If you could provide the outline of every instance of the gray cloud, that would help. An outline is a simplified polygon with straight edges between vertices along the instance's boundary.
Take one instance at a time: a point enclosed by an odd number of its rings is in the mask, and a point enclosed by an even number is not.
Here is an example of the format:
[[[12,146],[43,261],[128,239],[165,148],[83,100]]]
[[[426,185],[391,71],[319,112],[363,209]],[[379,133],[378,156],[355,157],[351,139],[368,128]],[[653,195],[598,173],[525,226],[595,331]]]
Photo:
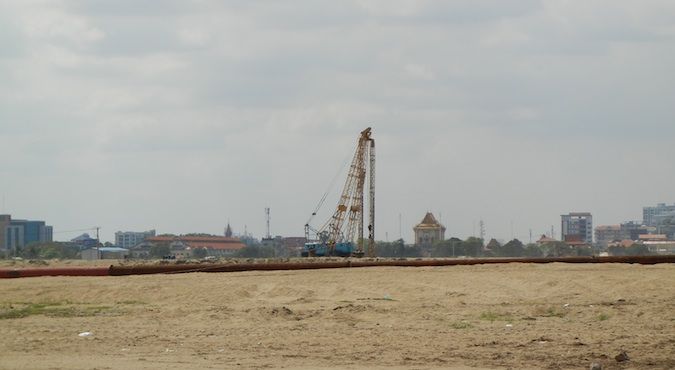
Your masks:
[[[101,223],[108,239],[115,230],[156,228],[161,232],[220,232],[228,217],[239,232],[263,233],[265,205],[273,208],[273,232],[286,235],[300,234],[306,218],[352,149],[359,130],[372,124],[378,144],[378,239],[398,237],[398,215],[403,213],[405,238],[410,240],[410,228],[428,209],[442,214],[450,234],[465,237],[481,217],[487,221],[489,236],[510,238],[512,221],[518,237],[525,239],[531,227],[536,235],[558,225],[559,214],[574,210],[591,210],[600,224],[640,218],[641,205],[673,200],[668,158],[675,157],[673,115],[675,44],[675,8],[670,1],[603,1],[583,4],[554,1],[366,1],[322,3],[311,1],[169,2],[71,1],[56,3],[16,2],[0,5],[0,191],[6,195],[8,211],[20,217],[45,218],[59,229],[75,229]]]

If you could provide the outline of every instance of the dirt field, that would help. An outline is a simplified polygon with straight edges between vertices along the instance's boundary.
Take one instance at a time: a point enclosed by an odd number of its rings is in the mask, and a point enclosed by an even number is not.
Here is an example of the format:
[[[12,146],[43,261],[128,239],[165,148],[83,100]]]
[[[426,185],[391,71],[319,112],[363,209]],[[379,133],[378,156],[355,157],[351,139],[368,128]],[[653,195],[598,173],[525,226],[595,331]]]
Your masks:
[[[61,277],[0,280],[0,369],[77,369],[296,368],[382,368],[418,369],[441,368],[587,369],[592,362],[602,363],[604,369],[675,369],[675,265],[646,266],[609,264],[595,265],[550,264],[546,265],[505,264],[501,265],[412,268],[385,268],[135,276],[125,277]],[[619,363],[614,356],[625,350],[631,360]]]

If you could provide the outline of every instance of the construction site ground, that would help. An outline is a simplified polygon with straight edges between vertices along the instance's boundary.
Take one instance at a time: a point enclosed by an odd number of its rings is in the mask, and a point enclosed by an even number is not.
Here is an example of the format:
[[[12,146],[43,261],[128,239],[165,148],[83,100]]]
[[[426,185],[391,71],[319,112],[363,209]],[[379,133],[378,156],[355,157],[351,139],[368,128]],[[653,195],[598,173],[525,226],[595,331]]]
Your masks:
[[[610,264],[511,264],[437,267],[385,267],[319,270],[173,274],[113,277],[44,277],[0,280],[0,369],[212,369],[237,368],[358,369],[374,368],[425,369],[441,368],[460,369],[587,369],[593,361],[608,369],[675,369],[675,264],[650,265]],[[616,357],[624,351],[628,360]]]

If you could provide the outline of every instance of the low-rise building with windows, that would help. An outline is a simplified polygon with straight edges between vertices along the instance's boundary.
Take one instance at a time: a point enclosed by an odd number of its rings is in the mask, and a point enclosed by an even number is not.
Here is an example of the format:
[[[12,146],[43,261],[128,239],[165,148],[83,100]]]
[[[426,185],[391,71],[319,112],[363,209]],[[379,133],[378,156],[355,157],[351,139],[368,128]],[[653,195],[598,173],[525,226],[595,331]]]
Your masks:
[[[156,232],[154,229],[147,231],[140,232],[128,231],[119,231],[115,233],[115,245],[122,248],[132,248],[141,243],[147,238],[156,236]]]
[[[171,252],[170,253],[177,258],[186,258],[191,256],[196,249],[205,249],[209,256],[231,256],[247,246],[237,238],[232,238],[221,236],[201,236],[183,235],[179,236],[169,235],[161,235],[146,238],[144,242],[141,243],[132,249],[132,256],[142,258],[150,256],[150,249],[154,246],[167,246]]]

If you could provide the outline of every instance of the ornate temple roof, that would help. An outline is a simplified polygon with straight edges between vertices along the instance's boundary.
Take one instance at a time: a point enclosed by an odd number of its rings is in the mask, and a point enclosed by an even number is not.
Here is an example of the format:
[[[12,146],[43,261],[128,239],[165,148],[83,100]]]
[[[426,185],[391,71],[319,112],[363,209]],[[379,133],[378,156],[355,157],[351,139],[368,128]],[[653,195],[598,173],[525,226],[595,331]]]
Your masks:
[[[437,221],[437,220],[431,212],[427,212],[421,223],[416,226],[415,225],[415,229],[422,228],[431,228],[435,229],[438,228],[445,229],[445,227]]]

